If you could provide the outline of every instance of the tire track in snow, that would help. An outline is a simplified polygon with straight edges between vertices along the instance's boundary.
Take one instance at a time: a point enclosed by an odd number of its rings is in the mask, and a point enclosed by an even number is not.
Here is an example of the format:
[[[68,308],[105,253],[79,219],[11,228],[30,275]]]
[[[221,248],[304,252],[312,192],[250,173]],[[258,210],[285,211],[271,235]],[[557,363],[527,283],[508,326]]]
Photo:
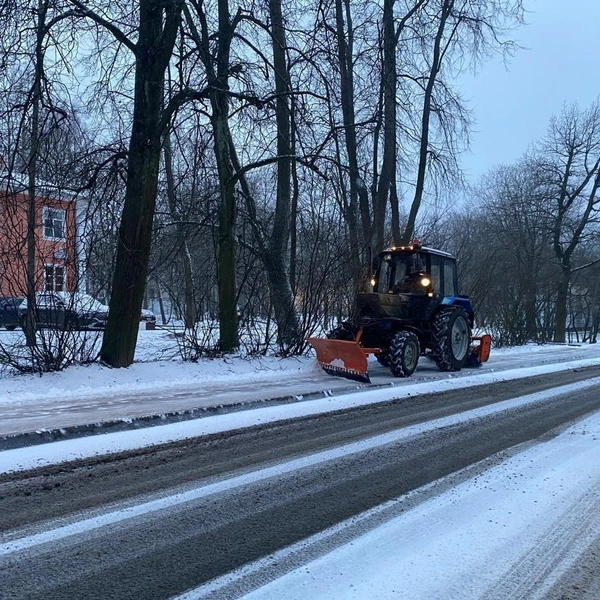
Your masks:
[[[487,600],[543,600],[551,588],[600,536],[600,482],[574,501],[569,509],[562,514],[558,522],[553,522],[542,535],[537,538],[533,547],[523,555],[518,560],[500,579],[498,583],[486,591],[483,597]]]

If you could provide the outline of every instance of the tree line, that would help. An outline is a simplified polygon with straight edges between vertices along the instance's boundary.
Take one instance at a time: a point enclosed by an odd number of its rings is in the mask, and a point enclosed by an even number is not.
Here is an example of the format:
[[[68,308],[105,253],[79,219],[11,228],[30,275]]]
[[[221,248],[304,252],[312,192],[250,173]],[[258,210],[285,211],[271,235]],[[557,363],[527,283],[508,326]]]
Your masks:
[[[565,327],[573,312],[573,294],[595,269],[594,228],[597,215],[596,109],[567,108],[550,126],[548,137],[515,165],[494,169],[475,190],[465,189],[459,155],[467,148],[472,115],[457,83],[461,72],[479,69],[491,55],[509,56],[517,49],[510,36],[524,18],[520,0],[396,0],[266,1],[136,0],[1,0],[0,85],[2,152],[9,173],[26,174],[29,199],[35,198],[41,181],[53,181],[81,200],[87,211],[85,276],[89,289],[110,299],[110,311],[100,358],[111,366],[126,366],[133,361],[141,306],[150,295],[173,309],[197,342],[198,323],[208,315],[219,333],[194,346],[193,357],[208,351],[231,351],[248,339],[245,328],[257,327],[253,350],[276,344],[282,352],[303,351],[306,333],[348,314],[354,294],[367,284],[372,254],[418,235],[429,244],[455,252],[461,260],[463,291],[474,296],[482,324],[494,327],[503,343],[566,338]],[[36,210],[32,200],[27,238],[28,301],[35,304]],[[34,313],[25,326],[31,346],[36,344]],[[451,206],[457,191],[469,201],[464,205]],[[597,293],[590,289],[582,302],[597,302]]]

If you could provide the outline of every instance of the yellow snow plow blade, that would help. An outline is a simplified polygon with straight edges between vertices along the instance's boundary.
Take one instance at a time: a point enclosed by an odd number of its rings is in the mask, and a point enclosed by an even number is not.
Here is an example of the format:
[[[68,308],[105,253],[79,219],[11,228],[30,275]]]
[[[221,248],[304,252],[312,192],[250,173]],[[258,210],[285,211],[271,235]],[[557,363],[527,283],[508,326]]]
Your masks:
[[[357,340],[349,341],[333,339],[309,338],[306,341],[313,346],[317,354],[317,359],[322,368],[328,373],[335,376],[339,376],[366,383],[370,383],[370,379],[368,374],[367,357],[368,353],[378,353],[379,349],[366,349],[360,346]]]

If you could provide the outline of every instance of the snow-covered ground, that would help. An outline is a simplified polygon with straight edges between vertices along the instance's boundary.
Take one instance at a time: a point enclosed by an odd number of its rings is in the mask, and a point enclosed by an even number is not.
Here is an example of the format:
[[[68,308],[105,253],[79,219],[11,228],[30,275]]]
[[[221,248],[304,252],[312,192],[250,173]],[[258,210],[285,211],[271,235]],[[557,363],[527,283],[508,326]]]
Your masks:
[[[238,383],[281,381],[282,377],[319,371],[311,358],[305,357],[282,359],[270,357],[243,358],[234,356],[221,359],[204,359],[197,362],[184,362],[179,356],[176,337],[166,330],[146,331],[140,330],[134,364],[125,369],[112,369],[96,363],[84,366],[72,366],[60,372],[46,373],[42,375],[16,375],[7,371],[0,374],[0,402],[14,401],[24,404],[42,399],[59,400],[69,398],[80,398],[112,394],[142,393],[154,390],[171,390],[184,387],[193,387],[200,389],[207,385],[229,386]],[[7,332],[0,330],[0,336],[15,335],[17,332]]]
[[[406,496],[394,501],[398,509],[394,518],[254,591],[249,598],[353,598],[462,599],[539,598],[600,534],[600,413],[586,418],[555,438],[529,447],[481,474],[405,510]],[[302,393],[301,389],[341,390],[352,383],[323,374],[311,358],[279,359],[275,358],[210,360],[183,364],[167,351],[171,342],[166,332],[142,332],[138,362],[128,369],[108,369],[98,365],[70,368],[64,372],[38,376],[3,376],[0,380],[0,419],[26,428],[35,419],[64,419],[69,415],[84,415],[98,421],[221,402],[228,396],[245,400]],[[515,399],[385,435],[414,435],[418,428],[449,425],[451,419],[475,418],[479,412],[505,410],[519,403],[536,402],[557,392],[550,391],[519,398],[519,378],[600,364],[600,346],[590,346],[537,346],[493,351],[489,363],[479,370],[466,370],[458,374],[441,373],[425,360],[413,378],[397,381],[375,362],[371,364],[372,381],[380,387],[273,406],[252,405],[246,410],[133,431],[75,439],[0,452],[1,473],[238,428],[418,394],[453,389],[504,380],[515,380]],[[388,438],[372,439],[274,466],[242,477],[275,477],[278,469],[302,468],[306,462],[332,459],[331,452],[360,452],[369,444],[388,443]],[[251,571],[266,568],[282,555],[311,545],[311,538],[208,584],[214,590]],[[337,531],[390,508],[390,502],[336,526]],[[571,392],[598,384],[597,379],[573,385]],[[205,586],[181,597],[199,598],[209,589]],[[129,516],[109,514],[106,524]],[[220,485],[244,485],[244,481],[225,480]],[[148,503],[147,510],[161,510]],[[76,528],[64,535],[77,535]],[[201,488],[196,493],[211,493]]]
[[[321,389],[353,386],[351,381],[331,377],[323,373],[311,356],[286,358],[268,357],[229,357],[222,359],[204,359],[197,362],[184,362],[179,358],[175,336],[166,330],[146,331],[141,330],[134,364],[125,369],[113,369],[96,364],[70,367],[63,371],[38,375],[15,375],[6,371],[0,374],[0,405],[6,405],[13,402],[22,407],[43,401],[55,403],[71,399],[81,400],[93,397],[112,397],[118,394],[145,394],[155,391],[174,394],[184,389],[202,392],[219,388],[226,389],[230,395],[239,387],[252,386],[256,393],[264,384],[275,384],[267,397],[288,395],[293,382],[317,378]],[[490,361],[477,371],[466,369],[459,373],[440,373],[433,362],[422,359],[414,376],[405,381],[452,378],[458,376],[468,376],[479,373],[558,363],[565,361],[600,357],[600,344],[579,346],[537,345],[492,350]],[[371,360],[369,369],[373,383],[402,382],[391,377],[389,371]],[[15,334],[0,330],[0,336]]]

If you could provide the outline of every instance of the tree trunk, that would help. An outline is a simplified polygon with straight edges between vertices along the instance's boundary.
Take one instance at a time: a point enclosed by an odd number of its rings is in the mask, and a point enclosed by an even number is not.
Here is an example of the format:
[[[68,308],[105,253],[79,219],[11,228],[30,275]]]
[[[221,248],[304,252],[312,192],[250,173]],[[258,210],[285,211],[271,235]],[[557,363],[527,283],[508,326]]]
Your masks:
[[[224,133],[216,134],[223,129],[224,123],[217,123],[215,125],[215,153],[219,172],[221,203],[219,209],[219,225],[218,270],[220,346],[221,350],[228,352],[236,349],[239,345],[238,322],[236,300],[236,241],[235,236],[236,206],[232,174],[229,169],[229,163],[225,147],[229,145],[223,138]]]
[[[285,257],[279,254],[272,254],[265,258],[264,262],[269,284],[269,288],[272,300],[272,304],[278,329],[278,343],[286,345],[290,345],[299,342],[299,330],[297,313],[291,286],[285,263]]]
[[[39,112],[41,100],[41,83],[43,71],[43,52],[44,34],[47,5],[43,0],[39,0],[37,10],[35,61],[34,81],[31,93],[31,100],[32,108],[30,144],[28,162],[28,195],[27,218],[27,256],[26,271],[27,287],[26,291],[27,299],[27,310],[24,330],[27,346],[33,349],[36,345],[36,265],[37,243],[37,190],[36,186],[37,174],[37,165],[39,142]]]
[[[218,173],[220,194],[217,261],[219,338],[219,346],[224,352],[234,351],[239,345],[236,269],[236,225],[237,209],[235,193],[235,180],[236,165],[234,161],[234,150],[229,127],[229,100],[228,96],[230,64],[230,49],[233,32],[233,27],[230,17],[228,0],[218,0],[218,28],[216,52],[211,47],[211,39],[203,3],[193,3],[201,24],[201,31],[196,29],[186,8],[189,25],[207,73],[212,113],[211,120],[213,135],[213,146]]]
[[[170,215],[176,225],[178,236],[178,243],[177,252],[182,263],[184,279],[184,324],[186,329],[191,329],[195,326],[196,316],[193,280],[191,258],[186,237],[186,232],[181,223],[181,218],[177,210],[177,204],[175,192],[175,185],[173,171],[172,150],[170,134],[166,134],[163,144],[166,176],[167,190],[167,196]]]
[[[338,60],[340,71],[340,92],[344,130],[344,135],[349,171],[350,200],[347,218],[347,225],[350,230],[350,237],[357,244],[356,249],[352,248],[351,251],[359,252],[360,263],[360,249],[366,245],[365,241],[370,240],[371,222],[368,193],[366,186],[361,176],[358,166],[358,152],[356,131],[354,97],[353,30],[349,0],[336,0],[335,4],[336,18],[336,29]],[[357,213],[360,213],[361,232],[358,228],[359,219]]]
[[[400,227],[400,223],[399,202],[396,185],[394,185],[390,192],[391,221],[392,237],[392,244],[395,246],[400,246],[402,241]]]
[[[166,325],[167,321],[162,294],[160,283],[158,280],[155,280],[157,294],[157,298],[158,302],[162,325]]]
[[[384,117],[383,121],[384,135],[383,159],[377,192],[375,199],[373,226],[373,238],[375,253],[384,250],[385,238],[385,219],[387,203],[395,184],[397,150],[396,133],[396,92],[397,84],[395,31],[393,11],[395,0],[384,0],[383,11],[383,63],[382,68],[384,107]]]
[[[278,340],[280,344],[291,345],[299,341],[299,323],[288,271],[288,266],[291,206],[291,153],[289,95],[290,91],[289,76],[286,55],[286,39],[280,0],[270,0],[269,5],[272,27],[273,59],[275,74],[277,141],[277,195],[272,234],[268,248],[269,255],[264,262],[269,279],[278,331]]]
[[[434,44],[432,64],[424,94],[421,125],[419,159],[415,191],[402,241],[407,244],[413,238],[417,215],[423,198],[429,148],[429,139],[432,98],[436,80],[440,69],[442,57],[442,42],[447,22],[454,5],[454,0],[444,0]]]
[[[165,71],[172,53],[182,6],[174,1],[167,9],[167,22],[163,30],[163,3],[159,0],[139,0],[139,33],[136,50],[134,105],[132,129],[129,147],[125,201],[118,234],[117,254],[109,310],[109,315],[101,350],[101,360],[114,367],[126,367],[133,363],[152,241],[152,228],[155,208],[161,145],[161,124]]]
[[[554,338],[554,342],[565,343],[566,341],[566,329],[567,313],[568,295],[571,272],[568,266],[562,265],[562,270],[561,277],[558,282],[557,288],[556,315]]]
[[[299,184],[298,177],[297,162],[294,160],[292,164],[292,187],[291,210],[290,237],[290,284],[294,297],[296,293],[297,275],[297,244],[298,214]],[[291,150],[292,156],[296,156],[296,134],[295,109],[295,104],[292,98],[291,105]]]
[[[231,134],[229,128],[229,102],[227,92],[228,88],[230,45],[232,35],[228,0],[218,0],[219,29],[216,76],[211,63],[207,63],[207,69],[211,75],[213,91],[211,96],[212,114],[211,120],[214,138],[214,149],[220,186],[218,269],[220,348],[227,353],[239,347],[238,317],[237,304],[236,261],[237,247],[235,233],[237,209],[235,194],[234,168],[231,155]]]

